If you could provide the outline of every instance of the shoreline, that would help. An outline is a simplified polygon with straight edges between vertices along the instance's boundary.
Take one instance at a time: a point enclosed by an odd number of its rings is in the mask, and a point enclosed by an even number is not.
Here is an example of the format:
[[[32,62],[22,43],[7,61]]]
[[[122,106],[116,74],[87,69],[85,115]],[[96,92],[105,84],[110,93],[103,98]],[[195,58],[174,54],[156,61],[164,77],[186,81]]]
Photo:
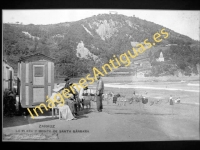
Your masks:
[[[186,90],[182,89],[170,88],[166,88],[156,87],[158,88],[154,87],[150,87],[138,86],[130,86],[125,84],[123,85],[119,85],[113,84],[115,85],[111,84],[105,84],[105,87],[122,88],[136,88],[147,89],[162,90],[168,90],[172,91],[170,90],[175,91],[177,90],[178,91],[193,92],[199,92],[199,90]]]

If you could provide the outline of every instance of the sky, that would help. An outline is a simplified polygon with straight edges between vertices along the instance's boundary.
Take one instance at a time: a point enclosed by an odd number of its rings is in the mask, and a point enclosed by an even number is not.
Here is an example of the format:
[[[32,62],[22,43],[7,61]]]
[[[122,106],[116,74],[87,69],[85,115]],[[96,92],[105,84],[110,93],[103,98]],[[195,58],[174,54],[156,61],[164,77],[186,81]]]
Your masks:
[[[54,24],[58,23],[67,22],[77,21],[94,15],[103,14],[109,14],[111,10],[112,11],[128,16],[132,16],[134,15],[139,18],[145,20],[150,21],[168,28],[178,33],[188,36],[193,39],[196,40],[200,40],[200,11],[174,10],[148,10],[126,9],[40,9],[24,10],[16,9],[14,10],[3,10],[3,23],[14,23],[19,22],[25,24],[44,24],[42,25],[49,24]]]

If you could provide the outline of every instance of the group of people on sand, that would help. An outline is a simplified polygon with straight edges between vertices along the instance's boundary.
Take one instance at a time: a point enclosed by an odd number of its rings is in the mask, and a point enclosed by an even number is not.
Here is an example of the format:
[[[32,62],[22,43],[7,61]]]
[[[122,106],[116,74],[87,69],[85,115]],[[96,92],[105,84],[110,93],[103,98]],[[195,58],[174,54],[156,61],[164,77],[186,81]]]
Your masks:
[[[71,82],[69,77],[67,77],[63,80],[66,82],[64,87],[63,87],[58,84],[56,88],[53,89],[53,94],[52,92],[51,98],[54,99],[55,95],[59,94],[58,93],[62,94],[64,93],[63,90],[68,89],[69,91],[68,95],[67,96],[68,98],[63,97],[65,101],[65,104],[63,105],[59,104],[56,106],[59,110],[60,111],[59,115],[61,115],[61,118],[65,120],[76,120],[78,115],[78,111],[79,111],[82,109],[84,109],[84,97],[83,95],[84,91],[88,89],[88,87],[82,88],[81,86],[80,90],[75,87],[77,86],[73,86],[73,83]],[[97,112],[102,112],[103,107],[102,100],[103,99],[102,97],[104,90],[104,84],[102,79],[101,76],[98,76],[97,79],[96,91],[95,96],[97,107]],[[61,97],[57,96],[57,100],[61,99],[59,98]],[[72,89],[70,87],[71,85],[73,88],[73,92]]]

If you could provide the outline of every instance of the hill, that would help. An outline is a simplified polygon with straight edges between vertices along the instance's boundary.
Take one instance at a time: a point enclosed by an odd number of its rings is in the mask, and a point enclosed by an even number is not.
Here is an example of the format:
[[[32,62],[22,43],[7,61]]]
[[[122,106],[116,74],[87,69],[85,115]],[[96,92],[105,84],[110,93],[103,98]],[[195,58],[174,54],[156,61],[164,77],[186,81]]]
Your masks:
[[[167,67],[165,68],[175,68],[171,73],[178,69],[182,70],[184,72],[193,73],[191,72],[197,73],[196,65],[200,62],[199,51],[199,42],[195,41],[188,37],[175,32],[160,25],[134,17],[129,17],[117,14],[101,14],[73,22],[67,22],[55,24],[43,25],[37,25],[31,24],[27,25],[19,24],[3,24],[3,54],[16,71],[18,58],[40,52],[56,59],[55,65],[57,72],[56,76],[61,76],[68,75],[73,77],[90,72],[94,66],[98,67],[105,63],[107,63],[113,55],[119,55],[133,48],[132,43],[140,43],[147,39],[151,42],[153,42],[152,36],[157,32],[164,28],[169,33],[169,37],[147,51],[145,55],[149,57],[151,65],[155,68],[159,68],[157,63],[155,61],[161,51],[168,62],[169,63],[164,63]],[[170,66],[165,64],[171,64]],[[156,75],[153,72],[152,75]]]

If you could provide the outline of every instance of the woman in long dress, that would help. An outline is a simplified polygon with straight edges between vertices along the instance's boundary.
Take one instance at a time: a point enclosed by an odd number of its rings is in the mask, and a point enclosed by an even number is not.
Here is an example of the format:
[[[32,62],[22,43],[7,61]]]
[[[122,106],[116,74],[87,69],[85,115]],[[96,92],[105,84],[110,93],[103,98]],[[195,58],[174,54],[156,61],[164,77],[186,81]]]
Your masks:
[[[61,115],[61,119],[67,120],[67,121],[71,120],[75,120],[76,119],[72,114],[70,109],[68,105],[66,105],[66,104],[61,106],[61,104],[57,104],[59,105],[57,106],[59,109]]]
[[[69,107],[66,103],[66,102],[65,100],[64,105],[59,103],[58,105],[57,103],[58,110],[59,108],[60,114],[58,115],[61,115],[61,119],[67,120],[67,121],[71,120],[75,120],[78,119],[74,117]],[[52,94],[51,99],[54,100],[54,97],[58,94],[60,93],[62,96],[62,93],[63,87],[59,86],[56,87],[58,88],[53,89],[54,92]],[[59,100],[60,100],[60,96],[57,96],[56,99]]]

